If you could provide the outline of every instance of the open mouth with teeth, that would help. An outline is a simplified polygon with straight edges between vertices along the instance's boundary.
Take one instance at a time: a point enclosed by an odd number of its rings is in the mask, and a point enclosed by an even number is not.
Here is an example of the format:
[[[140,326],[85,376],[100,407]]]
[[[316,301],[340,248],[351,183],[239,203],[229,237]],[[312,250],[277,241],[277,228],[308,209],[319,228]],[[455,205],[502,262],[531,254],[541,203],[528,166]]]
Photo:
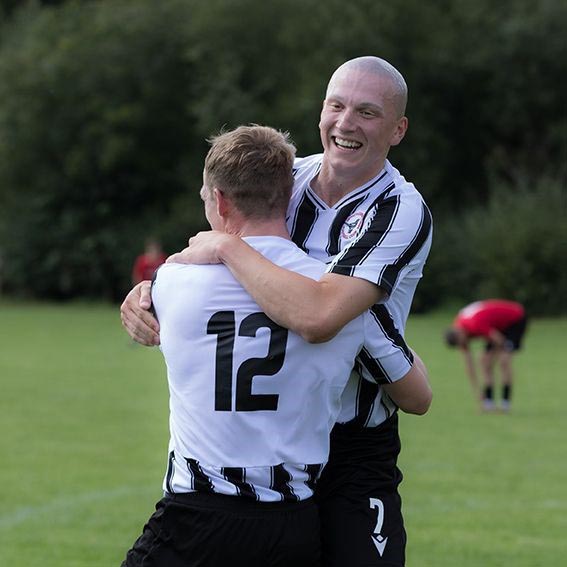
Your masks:
[[[362,145],[361,143],[356,141],[339,138],[333,135],[332,139],[335,145],[339,148],[347,150],[351,150],[351,151],[359,149]]]

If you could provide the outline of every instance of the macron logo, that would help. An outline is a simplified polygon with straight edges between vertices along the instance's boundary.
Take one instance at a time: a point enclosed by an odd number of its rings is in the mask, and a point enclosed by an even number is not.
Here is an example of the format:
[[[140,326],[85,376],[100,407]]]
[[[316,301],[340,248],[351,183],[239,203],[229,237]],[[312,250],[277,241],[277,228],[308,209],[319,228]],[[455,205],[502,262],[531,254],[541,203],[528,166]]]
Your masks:
[[[378,534],[372,534],[372,540],[380,556],[382,557],[385,548],[388,540],[387,536],[386,538]]]

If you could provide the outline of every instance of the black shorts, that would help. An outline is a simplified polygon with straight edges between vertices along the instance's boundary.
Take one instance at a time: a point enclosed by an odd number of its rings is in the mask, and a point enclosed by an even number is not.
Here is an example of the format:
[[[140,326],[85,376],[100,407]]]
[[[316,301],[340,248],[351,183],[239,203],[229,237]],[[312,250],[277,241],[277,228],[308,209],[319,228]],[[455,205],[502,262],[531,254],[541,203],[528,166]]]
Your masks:
[[[329,463],[324,469],[316,491],[321,520],[323,567],[365,567],[369,566],[390,567],[402,567],[405,563],[406,532],[404,526],[398,487],[402,479],[402,474],[397,465],[400,443],[398,432],[398,418],[396,414],[378,427],[359,430],[336,426],[331,434],[331,451]]]
[[[167,496],[157,503],[156,510],[144,527],[143,532],[127,555],[121,567],[210,567],[228,565],[238,567],[318,567],[320,563],[320,532],[317,508],[313,499],[297,503],[264,503],[249,501],[239,497],[214,494],[191,493]]]
[[[504,346],[504,350],[511,352],[517,351],[521,349],[521,343],[527,327],[527,318],[523,316],[523,318],[504,329],[500,331],[504,336],[506,340]],[[486,344],[486,351],[492,351],[495,347],[494,343],[488,341]]]

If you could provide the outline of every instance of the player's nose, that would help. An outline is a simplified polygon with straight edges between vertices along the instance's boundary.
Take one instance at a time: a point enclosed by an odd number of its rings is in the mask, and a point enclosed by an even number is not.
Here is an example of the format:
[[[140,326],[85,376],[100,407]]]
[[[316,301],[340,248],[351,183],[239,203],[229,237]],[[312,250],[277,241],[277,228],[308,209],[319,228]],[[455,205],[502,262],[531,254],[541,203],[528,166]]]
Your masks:
[[[345,107],[337,118],[336,123],[336,127],[343,131],[352,131],[354,127],[355,121],[354,122],[355,116],[354,112],[350,109],[346,108]]]

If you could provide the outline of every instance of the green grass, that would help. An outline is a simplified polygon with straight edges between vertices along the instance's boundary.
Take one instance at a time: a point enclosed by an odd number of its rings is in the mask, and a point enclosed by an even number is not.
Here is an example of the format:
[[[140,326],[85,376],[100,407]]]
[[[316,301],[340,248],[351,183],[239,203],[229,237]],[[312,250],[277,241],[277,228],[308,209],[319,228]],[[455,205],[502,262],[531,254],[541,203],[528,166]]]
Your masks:
[[[464,372],[464,366],[459,353],[445,348],[440,339],[443,329],[451,322],[451,314],[440,313],[430,316],[413,316],[408,327],[408,341],[421,353],[428,366],[435,398],[430,413],[423,417],[402,416],[403,449],[401,462],[406,478],[402,486],[409,535],[408,564],[413,567],[467,566],[474,567],[528,567],[558,565],[567,558],[567,540],[564,535],[567,528],[567,412],[565,406],[567,395],[566,367],[567,323],[566,319],[533,321],[529,327],[524,350],[515,357],[515,387],[512,413],[508,414],[479,414]]]
[[[162,476],[167,454],[167,390],[160,351],[134,346],[120,328],[118,308],[103,306],[0,305],[0,372],[2,388],[0,399],[1,454],[0,483],[0,566],[105,566],[118,565],[139,532],[155,501],[160,497]]]
[[[134,346],[120,328],[118,308],[98,305],[55,305],[0,303],[0,487],[0,565],[14,567],[107,567],[119,564],[160,497],[167,450],[167,389],[160,351]],[[515,398],[510,415],[479,415],[458,354],[444,347],[440,336],[452,315],[444,312],[410,318],[408,339],[428,364],[435,397],[430,413],[423,417],[401,416],[403,446],[401,465],[405,475],[402,491],[408,536],[408,567],[528,567],[558,565],[567,557],[567,443],[565,439],[567,428],[567,381],[563,378],[567,364],[567,320],[534,320],[528,332],[525,351],[517,356]]]

